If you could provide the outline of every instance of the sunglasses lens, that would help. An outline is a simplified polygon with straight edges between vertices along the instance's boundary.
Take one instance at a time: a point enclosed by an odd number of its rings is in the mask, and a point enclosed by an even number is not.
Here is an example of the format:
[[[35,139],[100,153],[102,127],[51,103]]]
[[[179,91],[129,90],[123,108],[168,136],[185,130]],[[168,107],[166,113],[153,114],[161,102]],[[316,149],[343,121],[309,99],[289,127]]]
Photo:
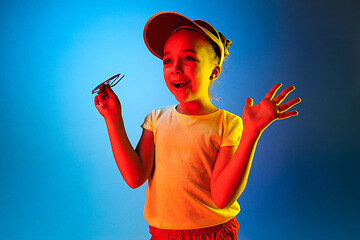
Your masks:
[[[122,78],[126,75],[123,75],[120,79],[120,75],[117,75],[114,79],[111,84],[111,87],[115,86],[116,84],[120,82],[121,79],[122,81]]]
[[[111,87],[115,86],[125,75],[123,75],[119,80],[120,74],[118,74],[108,79],[100,84],[95,88],[94,89],[93,91],[92,89],[92,94],[97,93],[98,93],[103,85],[109,85]]]

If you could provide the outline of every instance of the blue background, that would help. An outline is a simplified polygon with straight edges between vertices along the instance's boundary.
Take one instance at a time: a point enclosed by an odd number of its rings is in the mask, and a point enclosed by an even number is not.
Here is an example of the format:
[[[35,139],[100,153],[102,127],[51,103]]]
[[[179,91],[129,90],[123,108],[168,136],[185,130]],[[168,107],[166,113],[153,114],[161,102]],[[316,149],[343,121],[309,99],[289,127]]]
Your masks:
[[[239,200],[242,210],[237,217],[240,223],[240,239],[359,239],[360,212],[359,207],[359,142],[360,52],[359,1],[215,1],[102,1],[39,1],[27,1],[13,0],[0,2],[0,76],[1,81],[0,210],[0,235],[2,239],[85,239],[89,240],[136,239],[149,239],[148,226],[142,215],[146,185],[133,191],[125,184],[113,159],[104,121],[94,106],[91,89],[105,79],[119,72],[127,75],[114,89],[121,101],[126,129],[133,145],[139,140],[143,118],[154,108],[177,103],[163,82],[161,61],[151,55],[143,42],[142,31],[147,19],[157,12],[167,10],[179,12],[193,19],[202,19],[209,22],[233,41],[229,56],[224,64],[222,74],[213,92],[222,100],[215,105],[241,116],[246,97],[251,96],[257,104],[274,83],[281,82],[286,86],[293,84],[298,88],[287,98],[302,97],[302,103],[295,107],[301,114],[297,117],[273,123],[262,135],[256,152],[247,187]]]

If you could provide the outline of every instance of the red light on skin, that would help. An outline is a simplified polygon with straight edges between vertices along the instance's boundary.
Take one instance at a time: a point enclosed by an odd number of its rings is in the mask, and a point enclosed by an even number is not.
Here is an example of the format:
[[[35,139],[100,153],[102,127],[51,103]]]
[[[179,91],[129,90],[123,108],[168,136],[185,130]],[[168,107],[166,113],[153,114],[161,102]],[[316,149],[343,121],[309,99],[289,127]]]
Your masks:
[[[182,111],[182,113],[193,115],[194,114],[204,114],[216,111],[218,109],[210,102],[209,91],[209,87],[211,82],[219,76],[221,68],[216,63],[214,59],[214,54],[211,50],[211,44],[203,35],[195,31],[187,29],[181,29],[170,36],[165,45],[163,59],[163,70],[165,82],[169,90],[179,102],[178,111]]]

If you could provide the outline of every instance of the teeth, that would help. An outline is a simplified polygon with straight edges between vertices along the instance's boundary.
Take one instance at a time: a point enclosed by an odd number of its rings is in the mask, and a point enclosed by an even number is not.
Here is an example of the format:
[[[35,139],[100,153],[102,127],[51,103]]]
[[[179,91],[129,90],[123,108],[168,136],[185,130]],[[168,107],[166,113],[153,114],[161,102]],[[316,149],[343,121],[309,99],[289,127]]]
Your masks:
[[[173,82],[173,84],[175,87],[176,88],[182,88],[188,85],[190,83],[188,82],[176,82],[178,83]]]
[[[181,81],[183,82],[173,82],[173,84],[184,84],[189,82]]]

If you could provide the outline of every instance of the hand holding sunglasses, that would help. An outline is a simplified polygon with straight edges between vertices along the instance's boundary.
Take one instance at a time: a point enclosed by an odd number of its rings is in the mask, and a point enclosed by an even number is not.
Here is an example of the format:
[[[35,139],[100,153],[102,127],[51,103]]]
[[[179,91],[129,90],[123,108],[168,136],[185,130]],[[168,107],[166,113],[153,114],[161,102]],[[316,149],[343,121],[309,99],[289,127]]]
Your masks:
[[[122,75],[120,74],[121,73],[117,74],[111,77],[100,84],[92,90],[92,94],[97,93],[100,91],[101,87],[105,85],[110,85],[108,86],[113,87],[119,82],[120,82],[125,75],[120,76]]]

